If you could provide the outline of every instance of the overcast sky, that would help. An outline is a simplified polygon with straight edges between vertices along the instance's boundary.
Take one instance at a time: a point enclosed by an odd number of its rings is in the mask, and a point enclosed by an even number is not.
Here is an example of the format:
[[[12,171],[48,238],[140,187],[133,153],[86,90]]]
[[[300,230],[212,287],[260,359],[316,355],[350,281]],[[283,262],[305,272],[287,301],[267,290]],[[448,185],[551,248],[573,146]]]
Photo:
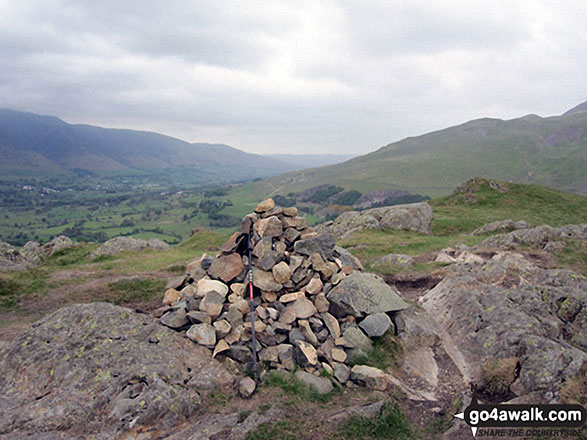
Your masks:
[[[342,153],[363,154],[397,140],[483,117],[512,118],[531,113],[547,116],[561,113],[587,99],[587,4],[584,0],[430,1],[272,1],[48,0],[0,0],[0,107],[58,116],[69,122],[155,131],[193,142],[219,142],[257,153]]]

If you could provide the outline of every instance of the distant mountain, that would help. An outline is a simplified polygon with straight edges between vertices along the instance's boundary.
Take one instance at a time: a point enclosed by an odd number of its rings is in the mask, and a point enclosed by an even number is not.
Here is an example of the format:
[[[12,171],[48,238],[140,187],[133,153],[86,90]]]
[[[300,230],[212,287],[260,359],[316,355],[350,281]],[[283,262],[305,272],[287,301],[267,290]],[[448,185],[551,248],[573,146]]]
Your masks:
[[[583,111],[587,111],[587,101],[571,109],[564,113],[564,115],[568,115],[579,112]]]
[[[295,169],[304,169],[322,166],[332,165],[346,161],[356,157],[356,155],[346,154],[270,154],[264,156],[288,163],[295,167]]]
[[[293,172],[271,178],[266,181],[255,183],[250,189],[251,194],[266,195],[298,192],[321,185],[336,185],[348,190],[357,190],[363,193],[379,190],[403,190],[433,197],[448,194],[462,182],[476,176],[492,178],[521,183],[534,183],[561,190],[583,194],[587,193],[587,112],[585,103],[560,116],[543,118],[534,114],[511,120],[483,118],[442,130],[392,143],[376,151],[339,164]]]
[[[55,117],[0,109],[0,175],[25,175],[29,173],[65,173],[79,170],[99,173],[138,170],[159,170],[169,168],[183,167],[194,173],[202,172],[210,176],[211,181],[215,175],[221,177],[223,181],[234,181],[274,175],[295,169],[293,165],[279,160],[245,152],[224,144],[189,143],[172,137],[150,132],[116,129],[108,129],[94,126],[69,124]]]

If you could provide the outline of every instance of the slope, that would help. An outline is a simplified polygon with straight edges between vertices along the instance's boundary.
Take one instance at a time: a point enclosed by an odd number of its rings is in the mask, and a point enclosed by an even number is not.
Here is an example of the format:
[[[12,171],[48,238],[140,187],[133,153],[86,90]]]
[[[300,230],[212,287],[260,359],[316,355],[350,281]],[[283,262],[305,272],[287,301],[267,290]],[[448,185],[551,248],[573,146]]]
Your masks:
[[[336,185],[365,192],[381,189],[398,189],[431,196],[438,196],[447,194],[464,180],[477,176],[481,176],[522,183],[533,183],[571,192],[587,193],[587,111],[575,110],[561,116],[544,118],[534,115],[508,120],[484,118],[420,136],[408,138],[381,148],[374,152],[339,164],[283,174],[248,187],[247,192],[260,198],[270,194],[285,194],[299,191],[324,184]]]
[[[281,161],[249,153],[221,144],[193,144],[171,137],[149,132],[117,129],[108,129],[86,125],[73,125],[51,116],[44,116],[5,109],[0,109],[0,175],[52,172],[67,172],[75,169],[96,172],[122,172],[132,170],[159,170],[172,167],[186,167],[195,172],[204,172],[212,177],[219,176],[225,181],[228,175],[234,181],[272,175],[294,169],[291,165]]]

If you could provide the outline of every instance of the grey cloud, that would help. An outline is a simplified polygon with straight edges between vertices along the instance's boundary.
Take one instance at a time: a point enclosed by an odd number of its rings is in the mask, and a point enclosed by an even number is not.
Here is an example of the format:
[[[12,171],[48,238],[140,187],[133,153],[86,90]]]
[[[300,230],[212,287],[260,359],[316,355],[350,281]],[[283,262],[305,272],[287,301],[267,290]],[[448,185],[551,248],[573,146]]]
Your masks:
[[[587,68],[584,23],[587,18],[587,5],[563,6],[544,1],[511,1],[488,4],[454,1],[418,2],[392,1],[313,1],[223,2],[178,0],[173,2],[148,1],[78,0],[1,2],[3,13],[0,17],[0,106],[60,116],[70,122],[81,122],[158,131],[192,141],[224,142],[256,152],[367,152],[392,141],[484,116],[511,118],[531,112],[547,115],[563,111],[586,99],[584,79]]]

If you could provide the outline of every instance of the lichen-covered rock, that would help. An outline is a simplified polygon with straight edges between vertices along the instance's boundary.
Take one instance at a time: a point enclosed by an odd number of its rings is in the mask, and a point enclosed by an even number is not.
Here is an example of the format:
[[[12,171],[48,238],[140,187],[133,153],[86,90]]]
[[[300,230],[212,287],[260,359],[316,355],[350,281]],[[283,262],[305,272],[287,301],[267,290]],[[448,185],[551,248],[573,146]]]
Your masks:
[[[316,231],[323,232],[329,232],[335,235],[337,239],[343,239],[355,232],[368,229],[389,230],[408,230],[429,235],[431,234],[431,224],[433,217],[432,208],[425,202],[400,205],[369,209],[361,212],[351,211],[343,213],[330,224],[323,225],[318,227]]]
[[[72,241],[69,237],[63,235],[59,235],[43,246],[46,254],[50,256],[57,252],[76,246],[76,243]]]
[[[486,248],[513,249],[518,246],[523,245],[530,245],[543,248],[548,242],[555,241],[559,241],[563,238],[570,238],[574,239],[587,240],[587,223],[579,225],[567,225],[556,228],[546,225],[541,226],[534,228],[517,230],[509,233],[492,236],[483,241],[479,246]]]
[[[525,229],[530,227],[528,223],[524,220],[516,221],[509,219],[508,220],[498,221],[493,222],[485,224],[471,232],[471,235],[479,235],[491,233],[496,232],[502,232],[510,230]]]
[[[201,393],[212,388],[231,384],[234,378],[218,363],[189,340],[159,324],[151,317],[106,303],[94,303],[63,308],[44,318],[14,340],[0,355],[0,427],[0,433],[25,434],[72,432],[72,438],[99,434],[106,437],[135,428],[154,425],[161,429],[173,426],[196,413],[201,403]]]
[[[111,255],[115,255],[125,251],[130,251],[134,252],[141,251],[148,248],[156,250],[162,250],[169,249],[169,245],[161,240],[154,238],[147,240],[135,239],[128,237],[116,237],[107,241],[101,246],[90,254],[90,258],[93,259],[99,256]]]
[[[13,246],[6,242],[0,241],[0,271],[15,270],[23,270],[30,267],[31,263]]]
[[[344,279],[327,294],[327,298],[330,303],[330,312],[335,316],[341,318],[349,314],[354,316],[360,318],[372,313],[383,312],[401,311],[408,307],[408,304],[403,301],[396,289],[386,284],[383,279],[373,274],[355,272]]]
[[[394,266],[407,267],[415,264],[415,260],[411,257],[407,255],[401,254],[388,254],[375,261],[374,265],[385,266]]]
[[[563,383],[578,373],[587,357],[587,278],[567,270],[541,269],[519,254],[510,252],[500,252],[483,264],[471,266],[458,263],[450,266],[444,279],[420,299],[426,313],[433,317],[439,329],[449,329],[450,339],[445,336],[441,339],[442,344],[452,343],[446,346],[446,351],[462,372],[464,382],[479,383],[482,366],[499,359],[516,358],[520,360],[519,378],[509,387],[518,397],[531,393],[546,402],[556,398]],[[422,334],[413,333],[418,345],[422,347]],[[414,331],[408,327],[404,339]]]

